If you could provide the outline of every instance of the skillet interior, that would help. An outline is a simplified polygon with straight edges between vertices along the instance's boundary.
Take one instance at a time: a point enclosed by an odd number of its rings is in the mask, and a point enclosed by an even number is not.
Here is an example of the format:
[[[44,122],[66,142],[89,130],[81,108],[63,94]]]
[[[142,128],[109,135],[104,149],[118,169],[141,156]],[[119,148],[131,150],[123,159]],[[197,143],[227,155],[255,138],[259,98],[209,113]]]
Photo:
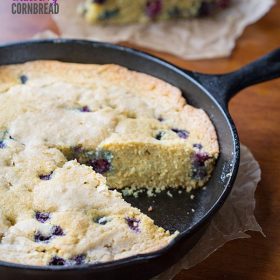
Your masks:
[[[79,41],[56,40],[52,41],[42,41],[38,42],[17,44],[0,48],[0,65],[12,64],[41,59],[53,59],[68,62],[105,64],[110,63],[118,64],[134,70],[146,73],[164,80],[180,88],[188,103],[196,107],[204,109],[208,114],[215,126],[218,134],[221,152],[218,162],[211,179],[208,183],[205,190],[194,191],[195,199],[191,200],[190,195],[185,193],[179,194],[175,192],[172,198],[163,193],[154,198],[149,198],[145,195],[141,196],[137,199],[130,197],[126,199],[154,219],[157,224],[169,230],[178,230],[182,233],[181,237],[186,237],[195,231],[198,227],[206,222],[213,215],[212,210],[216,209],[221,206],[230,190],[237,171],[239,158],[239,146],[237,134],[229,116],[226,112],[210,94],[187,74],[174,66],[146,54],[122,47],[118,47],[108,44]],[[156,211],[150,212],[146,211],[151,204]]]

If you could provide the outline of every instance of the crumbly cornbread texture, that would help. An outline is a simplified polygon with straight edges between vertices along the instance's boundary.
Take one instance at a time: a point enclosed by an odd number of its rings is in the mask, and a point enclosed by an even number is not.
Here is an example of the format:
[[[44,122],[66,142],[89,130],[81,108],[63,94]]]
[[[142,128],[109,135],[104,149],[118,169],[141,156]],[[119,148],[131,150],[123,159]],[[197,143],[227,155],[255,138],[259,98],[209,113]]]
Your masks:
[[[147,22],[155,20],[165,20],[183,18],[190,18],[199,16],[208,15],[218,10],[226,8],[229,4],[230,0],[132,0],[86,0],[85,3],[79,6],[79,11],[89,23],[102,23],[123,24],[137,22]]]
[[[91,168],[73,161],[65,163],[66,159],[58,150],[41,149],[28,152],[24,146],[18,145],[11,140],[7,144],[7,149],[13,153],[13,157],[6,157],[5,159],[14,161],[12,165],[1,166],[0,204],[1,208],[0,217],[0,260],[5,261],[31,265],[78,265],[84,263],[91,263],[111,261],[137,254],[153,251],[167,245],[176,234],[172,236],[163,229],[155,226],[151,219],[125,202],[117,191],[108,190],[104,177],[93,172]],[[47,178],[40,178],[41,172],[49,172],[55,167],[55,171]],[[29,164],[34,166],[28,170]],[[18,148],[18,152],[14,151]]]
[[[158,79],[114,65],[90,65],[74,64],[51,61],[37,61],[20,65],[0,66],[0,260],[33,265],[68,265],[109,261],[156,250],[165,246],[176,236],[155,225],[151,219],[124,201],[119,193],[108,189],[105,179],[111,188],[138,187],[163,189],[167,187],[191,189],[203,185],[209,178],[219,151],[215,130],[205,112],[188,105],[182,97],[180,90]]]

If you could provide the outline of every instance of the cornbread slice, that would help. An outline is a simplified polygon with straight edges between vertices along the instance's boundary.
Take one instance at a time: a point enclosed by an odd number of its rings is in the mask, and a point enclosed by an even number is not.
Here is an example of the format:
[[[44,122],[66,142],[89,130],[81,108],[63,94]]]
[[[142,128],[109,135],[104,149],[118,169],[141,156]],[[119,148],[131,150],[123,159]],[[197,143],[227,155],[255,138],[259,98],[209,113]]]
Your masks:
[[[37,61],[23,64],[0,67],[0,242],[0,260],[33,265],[68,265],[109,261],[156,250],[165,246],[176,236],[155,225],[151,219],[124,201],[119,193],[106,187],[121,189],[128,187],[154,189],[177,188],[181,187],[187,190],[204,185],[210,176],[219,153],[219,147],[214,127],[204,111],[188,105],[177,88],[156,78],[129,70],[116,65],[89,65],[65,63],[54,61]]]
[[[106,185],[105,178],[101,175],[97,174],[89,167],[79,164],[75,161],[70,161],[63,164],[66,160],[58,150],[50,152],[47,151],[42,155],[40,150],[35,150],[39,156],[34,155],[25,158],[25,147],[18,154],[14,153],[12,157],[15,165],[9,166],[1,166],[0,205],[0,260],[5,261],[31,265],[79,265],[85,263],[90,263],[111,261],[142,253],[154,251],[166,246],[178,233],[171,235],[168,231],[156,226],[150,218],[143,214],[137,209],[132,207],[122,199],[121,194],[116,191],[110,191]],[[53,167],[54,163],[63,167],[57,167],[50,175],[39,175],[45,172],[49,172],[49,167]],[[27,184],[21,183],[25,172],[29,173]],[[29,160],[33,161],[38,160],[37,164],[28,169]],[[8,143],[6,149],[13,149],[12,145]],[[11,169],[8,175],[3,169]],[[0,150],[1,157],[4,152]]]
[[[199,16],[208,15],[214,13],[214,12],[228,7],[230,2],[229,0],[133,0],[135,1],[127,0],[87,0],[79,7],[79,11],[89,23],[100,23],[123,24],[138,22],[147,22],[157,20],[165,20],[181,18],[191,18]]]

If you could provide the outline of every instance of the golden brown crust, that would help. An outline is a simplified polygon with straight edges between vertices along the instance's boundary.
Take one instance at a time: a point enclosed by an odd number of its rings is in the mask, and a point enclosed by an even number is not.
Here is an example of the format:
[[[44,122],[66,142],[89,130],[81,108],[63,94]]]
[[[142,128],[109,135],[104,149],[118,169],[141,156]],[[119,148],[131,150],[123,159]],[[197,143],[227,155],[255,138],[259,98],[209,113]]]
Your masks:
[[[87,88],[96,88],[96,86],[101,84],[108,85],[113,88],[123,87],[124,93],[130,93],[147,98],[148,106],[154,107],[155,114],[160,114],[160,111],[168,116],[172,116],[174,120],[178,119],[179,124],[187,123],[189,127],[194,127],[200,135],[198,138],[205,139],[204,144],[208,144],[211,153],[218,153],[217,136],[213,125],[204,111],[195,108],[191,106],[186,105],[186,101],[182,96],[181,91],[177,88],[161,80],[146,74],[132,71],[117,65],[102,65],[86,64],[66,63],[55,61],[36,61],[23,64],[6,66],[0,67],[0,92],[6,91],[15,84],[20,84],[20,76],[25,75],[31,80],[45,79],[46,84],[56,81],[62,81],[76,85],[83,86]],[[174,112],[179,114],[175,116]],[[163,116],[154,116],[158,118]],[[159,107],[157,111],[156,105]],[[52,79],[46,79],[47,77]]]
[[[1,84],[12,85],[20,83],[19,78],[21,75],[25,75],[31,78],[41,78],[45,76],[50,76],[57,80],[69,82],[77,84],[84,84],[90,87],[90,83],[101,79],[105,79],[109,83],[123,86],[128,89],[134,89],[138,92],[152,92],[155,94],[161,94],[165,96],[168,96],[183,106],[185,102],[181,95],[180,91],[175,87],[163,81],[149,75],[129,70],[120,66],[112,64],[102,65],[88,64],[66,63],[55,61],[35,61],[17,65],[0,66],[0,80]]]

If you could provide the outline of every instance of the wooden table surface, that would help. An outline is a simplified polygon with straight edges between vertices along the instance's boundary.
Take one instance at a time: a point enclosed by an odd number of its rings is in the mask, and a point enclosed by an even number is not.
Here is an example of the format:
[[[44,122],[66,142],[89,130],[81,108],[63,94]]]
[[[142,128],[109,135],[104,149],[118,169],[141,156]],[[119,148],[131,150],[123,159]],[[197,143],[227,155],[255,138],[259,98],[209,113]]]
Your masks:
[[[266,239],[259,234],[252,234],[252,238],[233,241],[224,246],[202,263],[187,271],[182,271],[175,280],[199,280],[203,279],[212,280],[220,279],[237,280],[271,280],[280,279],[280,175],[280,132],[280,79],[246,89],[232,100],[230,104],[230,110],[239,132],[241,142],[249,147],[260,164],[262,171],[262,180],[258,187],[256,195],[256,216],[266,235]],[[186,61],[168,54],[151,51],[153,53],[182,67],[208,73],[221,73],[236,69],[266,53],[280,46],[280,2],[262,19],[255,24],[247,28],[238,42],[235,50],[230,58],[201,61]],[[30,38],[33,34],[48,28],[58,32],[57,28],[49,16],[11,15],[10,10],[10,0],[0,1],[0,16],[1,20],[0,35],[0,43]]]

